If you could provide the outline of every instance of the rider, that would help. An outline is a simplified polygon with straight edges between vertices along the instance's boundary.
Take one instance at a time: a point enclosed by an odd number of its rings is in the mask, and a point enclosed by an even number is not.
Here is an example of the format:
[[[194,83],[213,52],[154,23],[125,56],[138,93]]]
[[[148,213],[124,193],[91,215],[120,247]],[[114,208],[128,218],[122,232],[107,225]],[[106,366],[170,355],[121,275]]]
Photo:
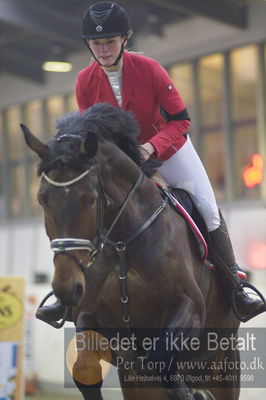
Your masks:
[[[214,194],[205,170],[192,144],[188,135],[190,120],[187,110],[175,86],[165,70],[157,61],[139,54],[132,53],[125,50],[128,39],[132,33],[128,17],[124,9],[114,2],[100,1],[90,6],[84,15],[82,29],[82,38],[90,51],[95,61],[79,73],[76,85],[76,99],[81,112],[97,103],[106,102],[134,113],[142,131],[139,137],[140,148],[143,162],[151,157],[164,161],[159,171],[166,182],[172,186],[182,188],[193,194],[209,231],[211,254],[218,255],[213,262],[219,267],[219,263],[226,264],[231,273],[231,286],[233,289],[232,279],[239,282],[237,265],[226,226],[215,200]],[[241,288],[237,290],[236,299],[238,310],[245,315],[254,313],[264,304],[260,299],[249,297]],[[60,319],[63,308],[61,304],[55,302],[55,305],[43,307],[38,312],[38,317],[45,320]]]

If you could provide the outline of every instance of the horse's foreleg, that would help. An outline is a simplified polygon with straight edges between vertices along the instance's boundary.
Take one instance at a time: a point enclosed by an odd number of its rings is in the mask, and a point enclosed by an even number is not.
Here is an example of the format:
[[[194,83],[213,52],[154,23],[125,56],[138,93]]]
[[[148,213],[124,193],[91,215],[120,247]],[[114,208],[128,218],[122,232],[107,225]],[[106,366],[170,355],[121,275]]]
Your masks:
[[[224,352],[223,357],[221,364],[225,359],[228,364],[235,365],[235,369],[229,370],[229,373],[225,368],[214,372],[214,378],[216,374],[223,383],[224,381],[224,387],[221,386],[219,387],[210,388],[209,390],[213,395],[216,400],[238,400],[240,395],[240,371],[239,367],[240,363],[240,355],[238,351],[233,350],[229,350],[226,352]],[[234,381],[230,381],[230,376],[231,378],[233,374]],[[228,380],[229,377],[229,382]]]
[[[73,371],[72,373],[73,379],[77,387],[81,391],[82,395],[85,400],[103,400],[101,393],[102,379],[102,370],[99,357],[97,352],[90,352],[82,351],[78,353],[78,357],[73,367]]]
[[[240,388],[213,388],[215,389],[210,389],[215,399],[216,400],[225,400],[223,399],[232,400],[238,400],[240,393]]]
[[[174,388],[168,390],[167,396],[167,400],[211,400],[211,398],[207,397],[197,397],[197,393],[195,393],[192,389],[187,386],[185,382],[179,382],[176,384]]]
[[[100,384],[92,385],[85,385],[77,381],[73,378],[74,381],[77,387],[80,391],[84,399],[85,400],[103,400],[101,393],[101,388],[102,382],[98,383]]]

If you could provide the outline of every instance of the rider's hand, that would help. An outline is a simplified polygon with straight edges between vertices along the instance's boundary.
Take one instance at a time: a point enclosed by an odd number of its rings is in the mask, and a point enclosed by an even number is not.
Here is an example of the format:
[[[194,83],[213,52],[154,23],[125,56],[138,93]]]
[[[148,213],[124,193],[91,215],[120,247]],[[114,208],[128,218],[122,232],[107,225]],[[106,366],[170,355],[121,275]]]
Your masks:
[[[144,162],[148,160],[151,155],[155,152],[155,150],[151,143],[147,142],[142,145],[140,145],[141,156],[142,162]]]

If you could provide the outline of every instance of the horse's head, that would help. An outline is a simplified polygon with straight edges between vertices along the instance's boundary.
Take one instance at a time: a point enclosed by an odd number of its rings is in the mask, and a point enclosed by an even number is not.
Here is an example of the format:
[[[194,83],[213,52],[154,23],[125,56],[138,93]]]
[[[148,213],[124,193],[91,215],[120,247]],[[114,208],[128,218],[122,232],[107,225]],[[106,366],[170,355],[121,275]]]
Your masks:
[[[92,133],[90,137],[90,148],[87,148],[88,141],[78,135],[58,135],[46,145],[42,143],[35,137],[30,132],[26,127],[22,126],[27,144],[34,151],[38,154],[41,159],[39,170],[41,181],[38,196],[38,200],[44,211],[46,233],[52,242],[56,239],[63,239],[67,238],[84,239],[94,238],[96,233],[96,202],[98,194],[97,189],[97,176],[95,163],[93,159],[97,149],[97,139]],[[65,303],[74,305],[78,303],[84,293],[85,284],[83,271],[74,259],[62,251],[57,253],[54,260],[55,270],[53,281],[53,289],[58,298]],[[88,249],[80,250],[74,250],[68,254],[73,254],[77,260],[87,261],[89,253]]]
[[[33,135],[25,125],[21,125],[27,145],[40,157],[39,172],[41,178],[38,199],[44,211],[46,231],[55,250],[55,256],[54,260],[55,272],[52,285],[56,295],[64,304],[78,305],[85,292],[85,283],[84,268],[98,244],[97,232],[107,200],[103,189],[99,170],[109,171],[109,179],[107,185],[112,186],[111,163],[115,162],[111,149],[118,146],[125,147],[125,151],[129,151],[135,162],[141,162],[137,145],[133,145],[138,132],[138,128],[131,115],[107,105],[103,104],[95,106],[83,113],[74,112],[68,114],[57,123],[58,132],[54,138],[46,144],[43,143]],[[120,131],[124,131],[128,134],[119,136]],[[117,148],[122,157],[127,157]],[[121,174],[126,172],[121,170]],[[74,238],[72,242],[68,241]]]

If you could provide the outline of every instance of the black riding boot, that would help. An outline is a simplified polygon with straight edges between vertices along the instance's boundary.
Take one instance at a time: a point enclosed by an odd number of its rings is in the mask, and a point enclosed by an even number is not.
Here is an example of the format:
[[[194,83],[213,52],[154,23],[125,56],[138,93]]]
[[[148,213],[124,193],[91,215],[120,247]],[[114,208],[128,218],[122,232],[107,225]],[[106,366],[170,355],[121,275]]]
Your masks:
[[[221,225],[214,231],[209,232],[210,242],[210,253],[209,258],[212,263],[218,267],[220,271],[223,271],[226,276],[225,277],[229,278],[232,288],[237,288],[238,284],[239,286],[236,292],[236,304],[238,311],[239,309],[240,314],[247,315],[255,313],[259,309],[265,306],[260,298],[255,298],[248,296],[240,286],[240,281],[238,275],[238,267],[235,258],[230,238],[228,232],[226,224],[220,211]],[[225,269],[227,265],[228,269]],[[229,273],[225,272],[228,271]]]

